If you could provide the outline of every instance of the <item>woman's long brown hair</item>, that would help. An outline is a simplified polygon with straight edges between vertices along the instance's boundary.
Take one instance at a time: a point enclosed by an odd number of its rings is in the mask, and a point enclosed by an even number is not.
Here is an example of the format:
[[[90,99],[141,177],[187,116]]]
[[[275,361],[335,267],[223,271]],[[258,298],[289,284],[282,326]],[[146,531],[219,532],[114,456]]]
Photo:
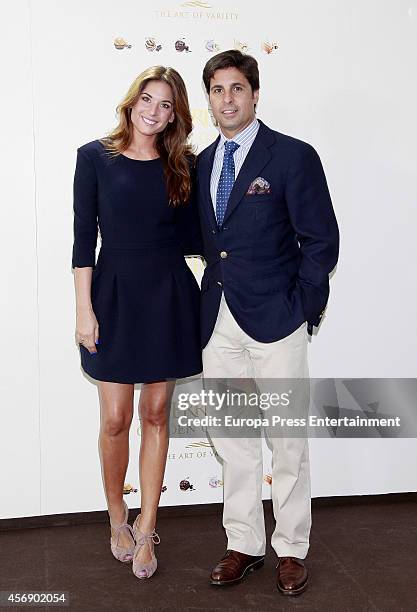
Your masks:
[[[192,121],[185,84],[179,73],[171,67],[153,66],[141,73],[132,83],[126,95],[116,109],[119,118],[119,122],[115,129],[105,138],[100,140],[108,151],[114,155],[118,155],[128,148],[132,140],[133,128],[130,117],[131,109],[148,82],[154,80],[165,81],[171,88],[173,96],[175,117],[173,123],[168,123],[164,131],[157,134],[156,139],[156,149],[161,158],[163,163],[169,200],[172,205],[177,206],[187,202],[190,196],[191,184],[190,166],[194,164],[195,160],[192,147],[188,140],[190,134],[192,130]]]

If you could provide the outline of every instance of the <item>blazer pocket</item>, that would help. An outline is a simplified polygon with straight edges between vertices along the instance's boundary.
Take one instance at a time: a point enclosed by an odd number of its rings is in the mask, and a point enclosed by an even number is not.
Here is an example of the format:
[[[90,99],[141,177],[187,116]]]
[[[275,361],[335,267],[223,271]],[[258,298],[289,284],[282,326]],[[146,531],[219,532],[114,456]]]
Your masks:
[[[273,277],[262,277],[251,281],[252,290],[254,295],[265,298],[270,296],[272,298],[276,300],[282,301],[283,305],[287,309],[289,314],[291,314],[291,307],[288,295],[288,287],[286,283],[282,281],[274,279]]]
[[[269,203],[274,201],[274,199],[273,194],[263,194],[251,195],[246,194],[243,198],[244,203],[255,204]]]

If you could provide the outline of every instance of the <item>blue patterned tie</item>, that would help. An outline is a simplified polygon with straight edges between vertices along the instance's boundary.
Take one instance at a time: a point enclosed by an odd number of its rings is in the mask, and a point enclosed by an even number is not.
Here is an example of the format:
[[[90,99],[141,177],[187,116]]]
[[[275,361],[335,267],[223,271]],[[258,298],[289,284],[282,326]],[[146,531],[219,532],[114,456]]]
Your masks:
[[[233,141],[226,141],[224,146],[225,146],[223,165],[218,185],[216,197],[216,217],[219,228],[222,225],[224,218],[229,197],[235,181],[235,167],[233,155],[240,145],[239,145]]]

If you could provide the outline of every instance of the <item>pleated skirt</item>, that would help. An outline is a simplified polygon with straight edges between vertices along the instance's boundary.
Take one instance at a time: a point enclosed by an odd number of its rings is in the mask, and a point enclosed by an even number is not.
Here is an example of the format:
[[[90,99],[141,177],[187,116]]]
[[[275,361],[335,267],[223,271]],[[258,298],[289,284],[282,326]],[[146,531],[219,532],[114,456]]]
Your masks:
[[[200,292],[197,281],[186,263],[179,247],[173,244],[144,248],[135,248],[135,245],[102,246],[93,272],[91,292],[92,305],[99,325],[99,342],[97,346],[97,354],[93,355],[84,347],[80,346],[81,364],[84,371],[95,380],[122,383],[147,383],[188,377],[202,372],[200,332]]]

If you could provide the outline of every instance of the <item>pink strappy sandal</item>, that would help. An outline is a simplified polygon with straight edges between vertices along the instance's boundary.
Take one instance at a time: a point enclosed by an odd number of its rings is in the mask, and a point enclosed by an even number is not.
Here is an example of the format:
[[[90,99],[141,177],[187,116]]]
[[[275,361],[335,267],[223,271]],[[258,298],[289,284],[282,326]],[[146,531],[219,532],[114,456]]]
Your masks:
[[[123,524],[115,525],[110,521],[111,528],[114,530],[110,539],[111,551],[115,558],[123,563],[127,563],[132,561],[135,550],[135,536],[132,527],[127,523],[129,510],[125,501],[123,499],[123,503],[125,510],[125,518]],[[133,542],[130,547],[120,546],[119,541],[120,535],[123,529],[128,530],[132,537]]]
[[[157,560],[154,553],[154,544],[160,544],[160,538],[154,529],[150,534],[143,534],[138,528],[138,524],[140,516],[139,514],[134,523],[133,528],[136,544],[133,559],[133,572],[136,577],[140,579],[150,578],[155,572],[157,568]],[[136,557],[141,547],[146,544],[149,546],[152,558],[151,561],[145,564],[136,561]]]

